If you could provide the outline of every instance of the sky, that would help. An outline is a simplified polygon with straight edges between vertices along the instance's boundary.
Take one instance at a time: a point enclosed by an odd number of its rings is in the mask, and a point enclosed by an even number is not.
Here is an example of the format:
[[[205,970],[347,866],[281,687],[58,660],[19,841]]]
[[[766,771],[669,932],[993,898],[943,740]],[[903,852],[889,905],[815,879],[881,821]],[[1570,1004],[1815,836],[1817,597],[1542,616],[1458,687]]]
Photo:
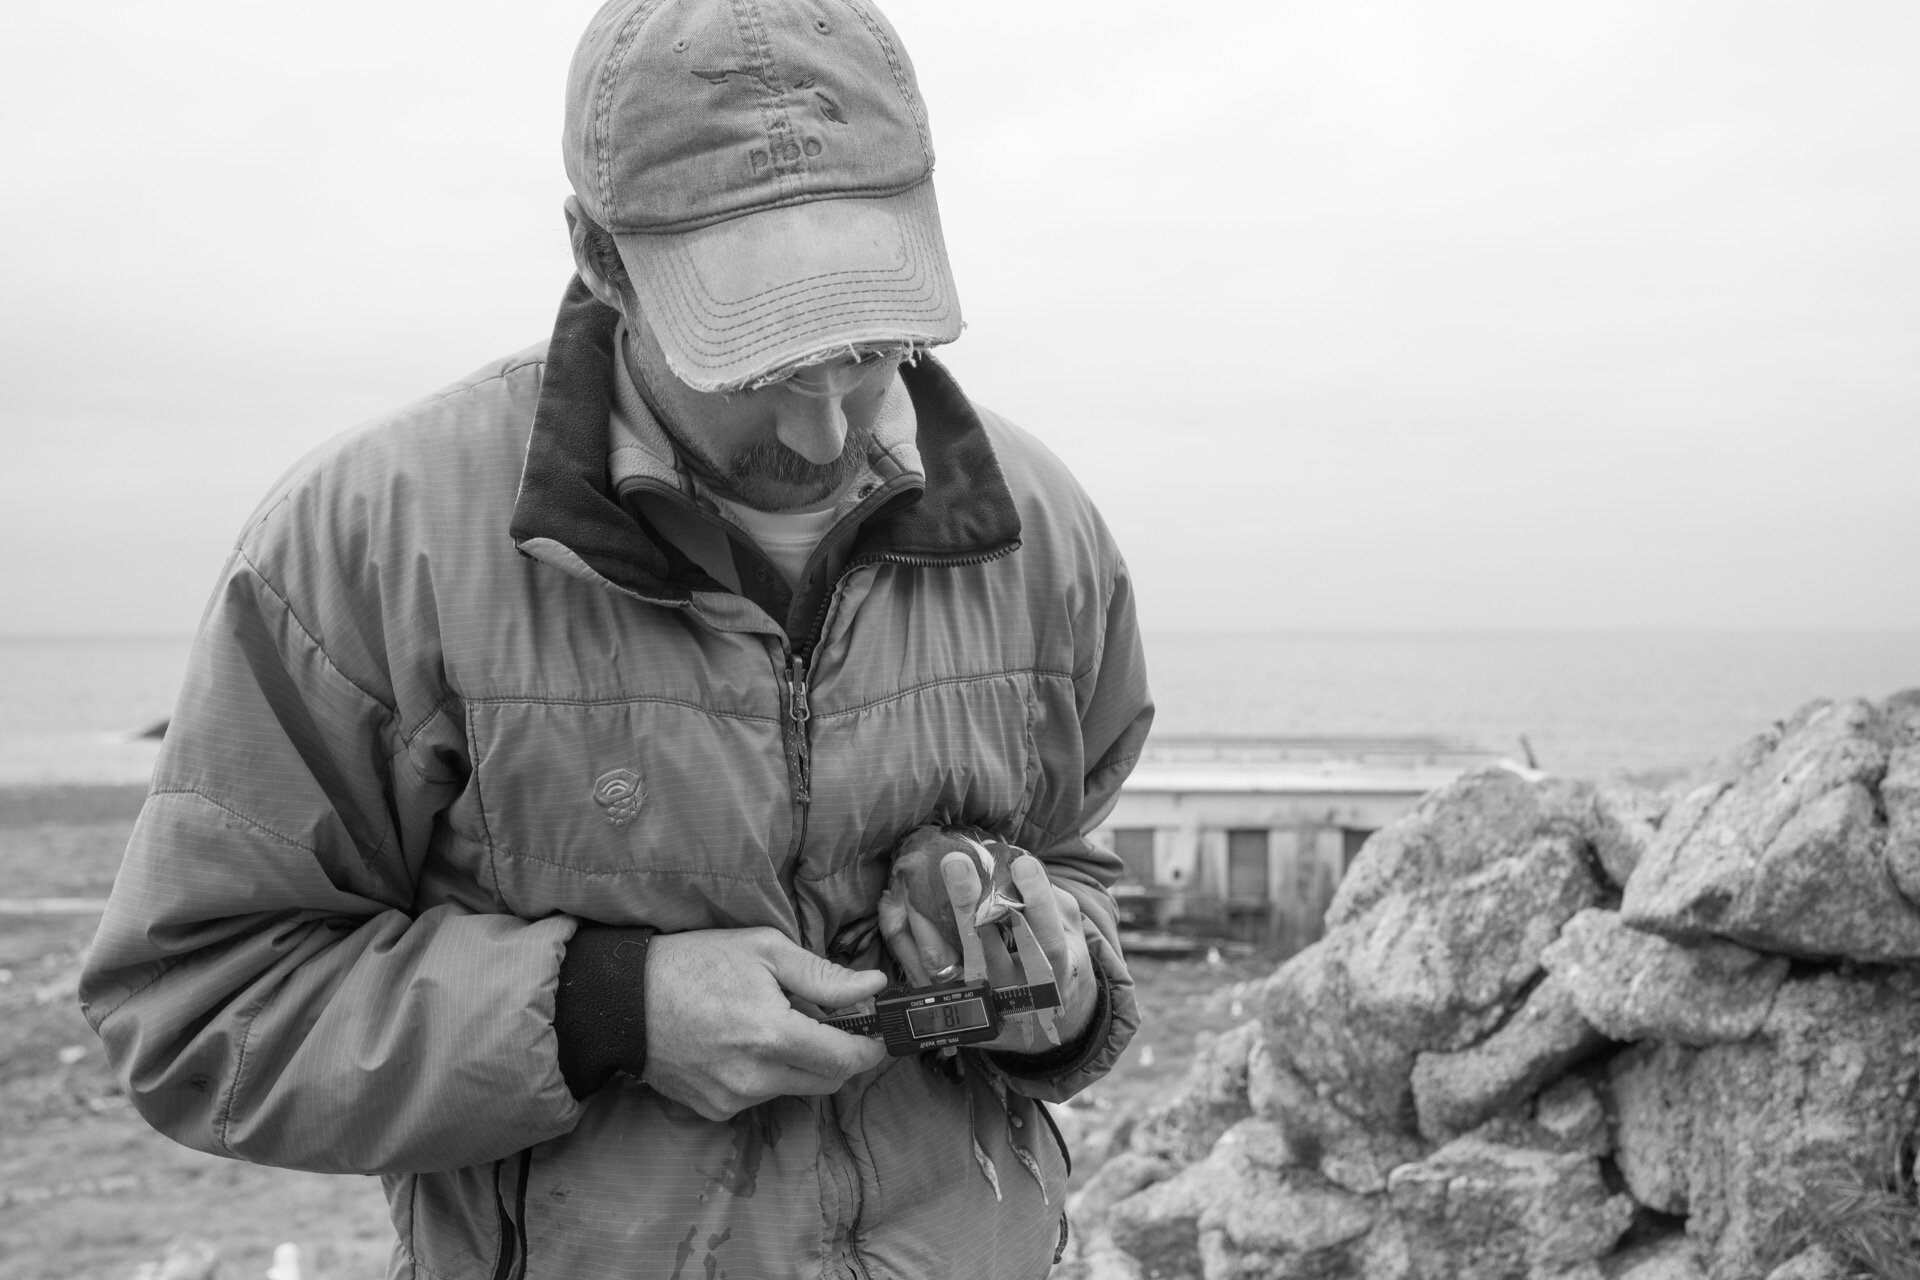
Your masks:
[[[1155,629],[1920,628],[1920,8],[1904,0],[1512,2],[1492,0],[1201,0],[1179,7],[1120,0],[895,0],[885,8],[912,54],[932,117],[942,215],[968,329],[942,356],[970,394],[1044,438],[1095,496],[1134,570],[1144,623]],[[349,0],[329,5],[97,2],[6,6],[0,32],[0,546],[0,634],[122,634],[190,631],[242,521],[277,475],[317,443],[545,337],[569,273],[558,140],[566,62],[594,4],[562,0]]]

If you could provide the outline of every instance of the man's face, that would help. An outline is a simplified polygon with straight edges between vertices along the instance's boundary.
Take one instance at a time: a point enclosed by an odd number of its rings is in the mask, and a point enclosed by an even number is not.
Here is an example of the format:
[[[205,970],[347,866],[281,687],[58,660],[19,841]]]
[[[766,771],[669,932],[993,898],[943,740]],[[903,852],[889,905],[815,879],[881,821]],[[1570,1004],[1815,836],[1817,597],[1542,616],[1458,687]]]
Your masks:
[[[628,328],[633,370],[666,421],[661,424],[688,455],[731,496],[746,505],[768,511],[816,508],[834,499],[863,468],[880,406],[900,362],[900,356],[846,357],[802,369],[779,381],[752,390],[702,393],[675,378],[656,339],[645,323],[630,315]]]

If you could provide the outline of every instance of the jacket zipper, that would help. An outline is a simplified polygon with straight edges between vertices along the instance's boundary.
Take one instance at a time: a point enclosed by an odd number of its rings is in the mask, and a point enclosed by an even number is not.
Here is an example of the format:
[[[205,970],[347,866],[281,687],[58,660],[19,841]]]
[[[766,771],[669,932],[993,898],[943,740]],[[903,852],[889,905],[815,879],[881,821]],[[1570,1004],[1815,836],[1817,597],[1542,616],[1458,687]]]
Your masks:
[[[788,855],[780,871],[782,888],[790,902],[795,903],[795,923],[801,926],[802,946],[808,943],[794,888],[794,881],[806,841],[811,799],[811,764],[809,734],[811,711],[806,656],[788,649],[784,671],[785,693],[782,721],[783,745],[792,797],[793,833]]]
[[[803,809],[810,804],[810,749],[808,726],[811,716],[808,681],[807,658],[800,653],[789,653],[786,672],[787,688],[787,748],[792,775],[795,803]]]
[[[501,1178],[507,1162],[502,1160],[495,1163],[495,1198],[500,1240],[493,1280],[509,1280],[513,1277],[526,1275],[527,1264],[527,1242],[524,1232],[515,1225],[525,1221],[527,1187],[530,1180],[531,1148],[522,1150],[517,1160],[518,1186],[515,1195],[515,1209],[510,1212],[501,1187]]]
[[[953,554],[928,555],[894,552],[874,552],[860,556],[850,568],[873,563],[889,563],[917,567],[969,567],[991,562],[1005,557],[1018,550],[1021,544],[1017,538],[982,552],[965,555]]]

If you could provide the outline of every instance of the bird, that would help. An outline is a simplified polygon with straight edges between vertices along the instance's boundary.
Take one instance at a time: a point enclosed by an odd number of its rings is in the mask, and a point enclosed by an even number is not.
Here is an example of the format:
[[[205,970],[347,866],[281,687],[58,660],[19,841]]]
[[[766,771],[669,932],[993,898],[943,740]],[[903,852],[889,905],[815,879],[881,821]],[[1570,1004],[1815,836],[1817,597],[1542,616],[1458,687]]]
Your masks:
[[[948,853],[966,853],[977,874],[978,897],[971,923],[976,930],[1007,921],[1022,905],[1012,877],[1012,862],[1024,852],[979,827],[933,823],[914,828],[896,846],[888,885],[879,902],[879,926],[916,987],[957,975],[957,962],[943,971],[932,971],[924,961],[926,948],[916,940],[912,916],[916,915],[945,942],[951,955],[959,957],[964,949],[942,866]],[[915,958],[924,960],[915,974]]]

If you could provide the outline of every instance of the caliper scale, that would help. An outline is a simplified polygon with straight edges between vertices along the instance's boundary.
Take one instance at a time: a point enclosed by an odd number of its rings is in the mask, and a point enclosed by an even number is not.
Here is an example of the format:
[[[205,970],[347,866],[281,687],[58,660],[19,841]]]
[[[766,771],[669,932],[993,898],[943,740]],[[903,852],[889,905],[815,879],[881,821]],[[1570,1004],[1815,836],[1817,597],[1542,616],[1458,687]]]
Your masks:
[[[891,987],[876,996],[873,1011],[824,1016],[822,1022],[853,1034],[882,1037],[891,1056],[900,1056],[992,1040],[1002,1032],[1005,1018],[1019,1016],[1035,1017],[1051,1044],[1060,1044],[1055,1018],[1061,1002],[1054,973],[1022,910],[1014,909],[1000,928],[1010,931],[1024,984],[993,989],[990,984],[982,941],[976,928],[962,928],[963,974],[954,981],[919,988]]]

